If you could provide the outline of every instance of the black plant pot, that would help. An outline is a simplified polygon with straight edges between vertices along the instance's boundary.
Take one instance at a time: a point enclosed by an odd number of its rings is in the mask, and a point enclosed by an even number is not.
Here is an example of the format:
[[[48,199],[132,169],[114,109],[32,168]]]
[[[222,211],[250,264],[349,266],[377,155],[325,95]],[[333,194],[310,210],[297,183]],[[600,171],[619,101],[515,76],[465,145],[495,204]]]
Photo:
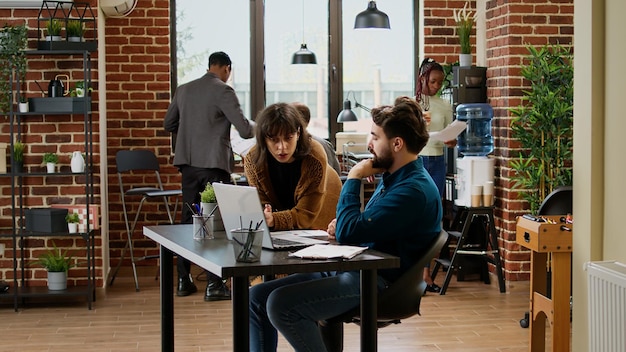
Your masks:
[[[14,173],[22,173],[23,171],[23,162],[20,162],[14,161],[12,165],[13,174]]]

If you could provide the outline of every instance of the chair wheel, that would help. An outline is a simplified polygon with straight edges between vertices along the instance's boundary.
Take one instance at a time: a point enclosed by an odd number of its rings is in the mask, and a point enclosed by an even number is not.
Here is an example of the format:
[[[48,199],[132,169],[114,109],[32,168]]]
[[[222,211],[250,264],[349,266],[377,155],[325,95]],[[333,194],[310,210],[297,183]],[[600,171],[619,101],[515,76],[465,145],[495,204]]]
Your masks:
[[[523,328],[527,328],[529,327],[529,323],[528,319],[520,319],[520,323],[519,321],[521,327]]]
[[[524,315],[524,319],[523,317],[520,321],[520,326],[523,328],[528,328],[529,326],[529,321],[530,317],[529,316],[529,312],[526,312]]]

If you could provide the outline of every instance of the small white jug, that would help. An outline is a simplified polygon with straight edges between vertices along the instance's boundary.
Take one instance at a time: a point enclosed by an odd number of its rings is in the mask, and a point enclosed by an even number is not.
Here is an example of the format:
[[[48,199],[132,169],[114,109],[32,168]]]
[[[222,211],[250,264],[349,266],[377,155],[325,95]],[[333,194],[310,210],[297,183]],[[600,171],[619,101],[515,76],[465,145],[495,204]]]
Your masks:
[[[85,166],[85,162],[82,155],[80,151],[74,151],[72,155],[71,162],[71,171],[74,173],[80,173],[84,172]]]

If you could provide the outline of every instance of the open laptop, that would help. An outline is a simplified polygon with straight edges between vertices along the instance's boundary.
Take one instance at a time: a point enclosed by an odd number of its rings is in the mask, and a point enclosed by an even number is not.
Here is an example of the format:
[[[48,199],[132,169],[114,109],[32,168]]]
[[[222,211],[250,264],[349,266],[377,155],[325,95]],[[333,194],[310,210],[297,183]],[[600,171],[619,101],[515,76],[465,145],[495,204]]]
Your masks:
[[[233,240],[229,230],[240,228],[253,228],[262,220],[260,227],[264,231],[263,242],[263,248],[277,250],[283,250],[300,248],[315,244],[324,244],[329,242],[315,238],[315,235],[322,235],[327,234],[323,231],[305,230],[279,231],[270,233],[269,229],[264,220],[263,208],[256,187],[234,185],[219,183],[213,183],[217,201],[228,238]]]

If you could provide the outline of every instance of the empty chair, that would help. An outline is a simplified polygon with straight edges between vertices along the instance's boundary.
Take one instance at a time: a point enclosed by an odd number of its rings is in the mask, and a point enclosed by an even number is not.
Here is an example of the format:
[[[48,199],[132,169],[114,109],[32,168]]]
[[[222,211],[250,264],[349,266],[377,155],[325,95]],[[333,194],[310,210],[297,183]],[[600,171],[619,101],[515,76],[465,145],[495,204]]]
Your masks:
[[[171,214],[176,214],[178,203],[178,197],[182,195],[182,190],[178,189],[168,190],[163,189],[163,187],[159,172],[160,168],[158,160],[156,156],[152,151],[146,150],[123,150],[116,153],[116,164],[124,217],[127,235],[127,241],[125,246],[122,251],[119,263],[111,275],[110,285],[112,285],[123,261],[127,249],[129,249],[136,289],[139,292],[139,287],[136,266],[136,262],[147,259],[158,258],[158,256],[146,256],[137,258],[134,256],[132,236],[141,213],[142,207],[145,201],[149,199],[158,199],[164,204],[170,225],[174,223],[174,216]],[[155,180],[154,183],[137,185],[125,186],[123,180],[131,175],[136,178],[139,174],[143,175],[142,180]],[[136,198],[141,197],[138,204],[132,223],[129,220],[129,210],[128,201]],[[168,197],[176,197],[175,207],[171,212]]]
[[[400,323],[402,319],[408,318],[416,314],[420,314],[419,310],[422,296],[425,292],[426,284],[423,280],[423,271],[425,266],[435,257],[439,254],[448,237],[447,233],[442,230],[418,262],[387,288],[379,292],[377,302],[377,322],[378,328]],[[360,323],[360,307],[358,306],[353,309],[336,317],[320,323],[320,329],[328,352],[343,351],[343,323]]]

